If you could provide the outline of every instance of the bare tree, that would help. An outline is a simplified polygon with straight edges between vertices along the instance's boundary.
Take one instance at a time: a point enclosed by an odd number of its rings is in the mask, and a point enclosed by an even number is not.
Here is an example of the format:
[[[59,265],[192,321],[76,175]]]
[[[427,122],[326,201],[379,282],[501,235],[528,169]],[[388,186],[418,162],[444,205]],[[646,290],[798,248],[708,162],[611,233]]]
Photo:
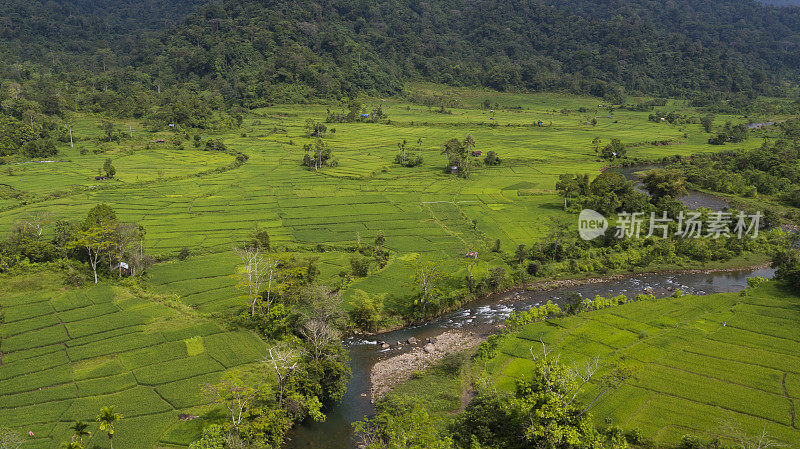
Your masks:
[[[74,148],[73,135],[72,131],[72,127],[71,123],[66,123],[65,125],[69,132],[70,142],[71,149],[72,148]]]
[[[335,340],[340,337],[340,332],[334,326],[329,323],[317,318],[310,318],[303,326],[301,331],[304,336],[311,344],[313,348],[313,356],[315,360],[319,360],[322,356],[325,348],[330,342]]]
[[[246,414],[252,407],[258,396],[258,390],[251,386],[236,374],[229,374],[222,379],[220,383],[216,384],[209,384],[203,387],[203,393],[213,403],[224,406],[228,410],[232,426],[238,432],[241,423]]]
[[[26,211],[27,218],[22,220],[22,226],[27,230],[29,230],[39,238],[42,236],[46,228],[51,224],[50,215],[48,212],[34,212]]]
[[[541,368],[545,383],[545,388],[551,393],[555,394],[565,406],[571,405],[585,386],[594,379],[600,390],[591,402],[581,411],[580,416],[585,413],[604,395],[609,391],[617,388],[625,381],[633,376],[633,372],[628,367],[621,365],[615,366],[601,377],[596,379],[600,364],[600,357],[595,357],[587,360],[584,366],[565,369],[555,359],[555,363],[548,363],[548,357],[551,351],[547,349],[546,344],[540,339],[543,349],[541,356],[534,354],[532,346],[529,350],[534,361],[543,362]]]
[[[132,253],[141,252],[143,257],[143,244],[144,230],[142,226],[136,223],[117,223],[114,229],[114,242],[113,255],[119,264],[119,275],[122,277],[123,263],[127,263],[130,269],[131,264],[124,259],[132,259]]]
[[[411,283],[419,288],[421,296],[415,303],[421,304],[423,316],[427,316],[427,308],[428,304],[438,297],[441,292],[441,284],[447,276],[442,271],[439,262],[417,259],[412,266],[414,270],[411,279]]]
[[[268,349],[268,355],[263,359],[273,370],[277,376],[279,397],[278,398],[279,406],[283,405],[285,389],[291,374],[296,370],[299,365],[302,354],[300,350],[292,347],[287,343],[283,341]]]
[[[307,318],[301,329],[301,333],[312,346],[314,359],[318,360],[322,357],[325,347],[332,341],[340,337],[340,332],[336,325],[337,321],[342,318],[342,300],[339,291],[331,291],[328,287],[321,285],[313,285],[301,291],[301,297],[305,310],[303,314]]]
[[[271,295],[271,286],[275,274],[275,270],[277,265],[276,261],[269,257],[265,258],[257,247],[252,247],[236,250],[240,257],[244,265],[244,269],[240,274],[240,281],[237,285],[238,288],[246,293],[251,311],[251,316],[255,316],[257,303],[261,299],[265,300],[267,311],[268,313],[270,309],[272,300]],[[266,282],[267,297],[263,298],[261,293]]]
[[[749,435],[736,423],[731,421],[724,421],[721,426],[723,435],[735,442],[735,447],[739,449],[765,449],[777,447],[785,447],[789,445],[773,440],[764,427],[761,433],[755,436]]]
[[[153,265],[154,261],[152,256],[145,254],[144,249],[144,231],[142,237],[139,241],[134,243],[129,253],[129,258],[128,262],[130,267],[132,276],[136,276],[140,274],[149,267]]]

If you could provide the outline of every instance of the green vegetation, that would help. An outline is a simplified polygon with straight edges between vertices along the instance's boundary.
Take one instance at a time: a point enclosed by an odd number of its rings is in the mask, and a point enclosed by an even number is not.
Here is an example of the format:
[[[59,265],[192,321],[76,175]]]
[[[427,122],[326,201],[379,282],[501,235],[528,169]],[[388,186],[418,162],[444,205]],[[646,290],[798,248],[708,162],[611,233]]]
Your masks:
[[[588,307],[576,315],[566,315],[557,310],[533,311],[514,318],[510,332],[492,338],[480,348],[470,367],[478,394],[461,414],[457,414],[458,401],[436,406],[433,398],[457,396],[462,387],[458,374],[443,383],[436,368],[390,395],[389,400],[419,401],[438,424],[439,431],[453,436],[458,447],[468,447],[471,440],[494,447],[517,447],[520,438],[538,438],[546,434],[529,427],[543,417],[556,416],[540,412],[535,420],[525,419],[526,395],[537,392],[529,387],[542,384],[542,373],[551,376],[576,370],[557,388],[573,388],[590,378],[575,396],[579,417],[586,407],[598,432],[593,438],[608,438],[609,447],[686,447],[695,440],[698,447],[748,447],[766,431],[767,439],[795,447],[799,438],[794,413],[798,398],[792,386],[797,375],[793,361],[797,356],[797,296],[762,278],[750,278],[745,292],[699,296],[685,296],[657,299],[640,294],[636,301],[583,300]],[[589,428],[582,424],[575,431],[587,432]],[[592,439],[585,433],[581,444]],[[559,438],[569,438],[569,432],[559,434]]]
[[[774,141],[765,140],[761,146],[747,151],[729,151],[708,155],[704,155],[677,162],[670,167],[680,171],[692,185],[717,192],[751,198],[757,197],[770,199],[796,207],[800,204],[800,177],[798,173],[800,126],[800,121],[793,119],[777,125],[780,130],[780,139]]]
[[[800,259],[786,234],[800,207],[799,72],[800,7],[772,8],[750,0],[677,0],[665,6],[648,1],[399,1],[299,0],[291,2],[225,1],[0,0],[0,436],[2,448],[107,447],[277,448],[300,421],[320,421],[343,396],[351,372],[341,337],[345,331],[373,331],[428,319],[483,295],[536,280],[661,269],[741,266],[773,259],[778,278],[795,291],[800,285]],[[761,424],[782,441],[795,442],[796,373],[782,364],[795,355],[794,297],[754,279],[744,294],[686,299],[678,289],[671,299],[569,296],[564,309],[549,304],[509,318],[506,334],[492,337],[469,361],[453,356],[401,388],[356,428],[367,448],[614,447],[680,443],[687,449],[739,439]],[[682,218],[687,209],[679,199],[691,187],[735,196],[730,214],[764,211],[758,238],[618,238],[612,230],[590,242],[575,236],[575,213],[587,207],[611,216],[627,211]],[[601,359],[582,372],[524,346],[532,339],[570,359],[596,354]],[[647,196],[621,175],[600,170],[639,164],[671,164],[643,175]],[[424,379],[437,390],[462,389],[462,394],[425,395]],[[477,397],[469,401],[463,386],[478,383]],[[709,420],[726,418],[724,433]]]
[[[93,422],[103,406],[113,407],[125,417],[111,425],[109,415],[103,420],[104,427],[82,436],[86,448],[94,444],[104,447],[112,434],[117,447],[155,447],[163,432],[176,423],[176,413],[197,413],[197,407],[205,403],[197,387],[204,382],[214,382],[226,369],[259,361],[266,350],[265,344],[253,333],[246,331],[229,331],[170,298],[153,297],[136,289],[102,284],[82,289],[62,289],[62,277],[47,270],[0,280],[0,310],[4,311],[5,321],[1,326],[2,352],[0,415],[4,424],[27,436],[25,447],[51,448],[70,439],[73,431],[67,428],[67,423],[78,421]],[[202,339],[205,343],[205,352],[193,355],[185,343],[186,339]],[[35,437],[27,438],[28,431],[32,431]]]
[[[673,8],[656,8],[642,0],[600,6],[593,2],[557,0],[546,5],[527,1],[478,5],[457,0],[442,0],[420,9],[415,3],[310,1],[265,4],[257,1],[191,2],[166,1],[155,5],[139,0],[126,3],[125,8],[115,8],[113,2],[62,2],[56,7],[14,0],[4,3],[8,19],[1,36],[4,49],[0,77],[17,85],[15,96],[0,97],[8,109],[53,114],[76,105],[88,110],[195,128],[216,128],[235,123],[239,116],[236,106],[257,107],[276,101],[297,103],[311,99],[353,97],[359,94],[387,95],[401,92],[403,82],[419,80],[457,85],[484,86],[500,90],[565,91],[621,101],[625,93],[671,95],[700,92],[699,102],[724,108],[744,106],[758,93],[784,92],[797,75],[798,67],[792,46],[776,43],[797,41],[799,8],[772,9],[753,1],[728,0],[714,5],[694,0],[682,0]],[[736,37],[722,31],[737,23]]]
[[[632,270],[753,264],[766,260],[765,252],[786,242],[780,232],[763,232],[758,239],[737,246],[732,239],[673,242],[599,240],[590,244],[574,237],[574,207],[584,201],[596,201],[598,210],[618,211],[622,204],[660,211],[678,191],[670,178],[652,178],[661,193],[653,203],[616,174],[558,178],[565,173],[595,173],[607,163],[598,150],[618,138],[628,157],[614,158],[612,164],[719,151],[697,120],[674,124],[649,121],[650,106],[604,110],[596,98],[549,94],[513,94],[419,84],[410,86],[410,98],[459,98],[442,113],[421,100],[363,98],[339,119],[319,127],[332,105],[274,105],[247,112],[237,131],[142,131],[141,122],[129,121],[133,138],[119,122],[109,138],[98,115],[85,114],[72,128],[73,143],[57,142],[57,163],[5,165],[0,176],[7,185],[0,222],[9,231],[1,244],[3,282],[13,283],[39,269],[59,270],[70,285],[93,281],[95,265],[99,290],[111,282],[142,302],[188,314],[197,331],[171,326],[160,314],[142,318],[125,308],[111,321],[102,315],[116,312],[110,304],[85,303],[68,287],[54,313],[42,298],[35,312],[47,324],[10,321],[3,324],[4,372],[22,340],[47,346],[78,338],[87,343],[68,347],[69,365],[87,360],[118,360],[122,367],[102,376],[54,377],[56,384],[35,383],[10,395],[42,426],[33,428],[44,446],[69,439],[64,421],[91,420],[102,406],[115,406],[122,415],[114,441],[123,448],[127,441],[179,445],[233,435],[247,442],[265,438],[277,442],[292,425],[304,419],[322,419],[326,407],[339,401],[349,374],[344,351],[334,342],[342,329],[357,326],[367,331],[428,318],[479,295],[530,280]],[[203,385],[219,385],[223,375],[244,378],[254,386],[253,412],[237,427],[223,419],[225,405],[199,393]],[[262,359],[281,341],[296,355],[297,365],[286,378]],[[695,118],[705,111],[671,99],[658,107]],[[759,137],[778,135],[775,129],[758,130],[736,147],[750,150],[760,145]],[[420,163],[395,163],[403,140],[417,143],[404,154]],[[58,320],[81,320],[83,308],[92,315],[62,333]],[[717,113],[715,122],[744,123],[745,118]],[[70,413],[38,406],[41,394]],[[118,260],[129,264],[136,281],[125,280]],[[130,337],[120,328],[142,328],[142,342]],[[0,421],[24,434],[28,421]],[[441,169],[451,161],[459,164],[458,176]],[[104,445],[108,434],[94,431],[90,439]],[[380,119],[362,119],[361,113],[380,109]],[[331,308],[312,308],[330,297],[337,298]],[[175,412],[201,417],[176,423]],[[13,297],[30,302],[36,291]],[[313,165],[302,165],[306,153]],[[646,106],[647,99],[629,99]]]

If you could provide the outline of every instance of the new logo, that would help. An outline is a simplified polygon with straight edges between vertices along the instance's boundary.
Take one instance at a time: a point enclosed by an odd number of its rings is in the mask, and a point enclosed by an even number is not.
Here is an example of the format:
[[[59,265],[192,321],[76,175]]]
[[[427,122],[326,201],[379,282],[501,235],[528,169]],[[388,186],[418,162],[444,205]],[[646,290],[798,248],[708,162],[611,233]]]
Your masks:
[[[585,209],[581,211],[578,220],[578,228],[580,237],[585,240],[591,240],[604,234],[608,227],[608,221],[602,214],[590,209]]]

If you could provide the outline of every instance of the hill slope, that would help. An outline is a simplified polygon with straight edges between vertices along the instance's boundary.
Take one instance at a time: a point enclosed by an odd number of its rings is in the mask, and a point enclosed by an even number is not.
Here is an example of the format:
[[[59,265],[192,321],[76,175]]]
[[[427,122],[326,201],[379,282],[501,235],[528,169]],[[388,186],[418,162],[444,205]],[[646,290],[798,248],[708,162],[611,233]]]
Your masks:
[[[134,83],[151,90],[178,85],[218,92],[228,104],[257,105],[269,101],[297,101],[309,98],[334,98],[362,92],[388,94],[398,92],[403,81],[422,80],[459,85],[481,85],[503,90],[561,90],[619,99],[621,92],[673,95],[702,91],[775,93],[773,88],[797,79],[800,63],[800,8],[774,8],[749,0],[677,0],[668,4],[651,0],[622,0],[595,2],[580,0],[437,0],[429,2],[410,0],[299,0],[295,1],[251,0],[204,4],[202,0],[155,2],[148,0],[129,1],[117,8],[110,1],[61,1],[55,9],[40,1],[29,4],[15,0],[4,0],[3,8],[12,12],[0,23],[0,39],[9,45],[5,67],[0,67],[6,78],[23,77],[9,62],[32,61],[61,72],[80,69],[73,82],[118,91]],[[173,28],[162,29],[195,9],[193,13]]]

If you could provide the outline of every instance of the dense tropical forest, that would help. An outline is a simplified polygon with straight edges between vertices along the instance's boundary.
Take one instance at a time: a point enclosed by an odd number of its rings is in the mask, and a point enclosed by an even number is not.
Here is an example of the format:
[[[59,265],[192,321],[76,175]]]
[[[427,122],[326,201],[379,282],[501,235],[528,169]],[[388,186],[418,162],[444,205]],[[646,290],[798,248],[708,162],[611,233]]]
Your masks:
[[[800,446],[796,411],[800,404],[800,242],[800,4],[795,0],[427,0],[125,0],[0,0],[0,448],[381,449],[759,449]]]
[[[498,90],[559,91],[586,94],[618,100],[624,93],[666,95],[704,92],[708,102],[734,95],[779,94],[797,77],[800,12],[795,8],[775,8],[744,0],[708,2],[684,0],[664,6],[659,2],[496,1],[378,2],[337,1],[259,2],[166,2],[126,1],[122,9],[117,2],[28,2],[4,0],[0,37],[5,44],[0,72],[5,80],[33,86],[39,95],[56,92],[64,106],[100,109],[119,116],[142,116],[167,98],[181,99],[181,92],[196,92],[214,107],[257,106],[271,102],[346,97],[362,92],[374,94],[398,94],[404,81],[424,80],[455,85],[487,86]],[[198,105],[187,104],[189,111],[201,117],[209,114]],[[53,105],[41,105],[45,112],[56,112]]]

